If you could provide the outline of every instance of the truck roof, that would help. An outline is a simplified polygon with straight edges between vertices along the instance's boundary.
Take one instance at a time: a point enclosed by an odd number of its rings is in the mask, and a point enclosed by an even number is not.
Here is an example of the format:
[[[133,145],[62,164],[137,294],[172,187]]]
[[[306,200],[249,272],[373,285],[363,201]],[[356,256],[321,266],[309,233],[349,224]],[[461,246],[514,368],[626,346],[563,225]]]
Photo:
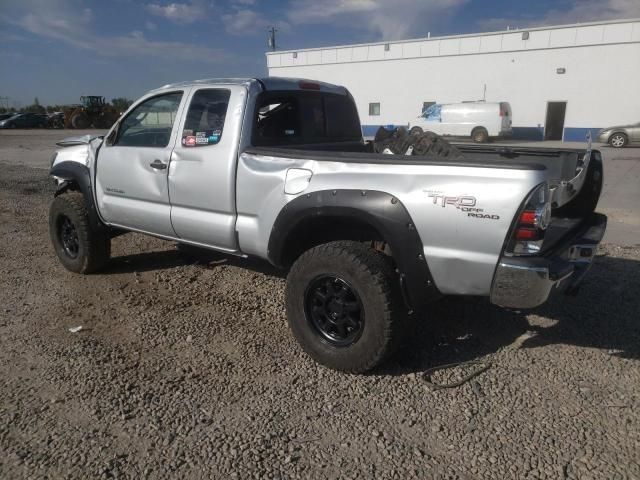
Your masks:
[[[173,83],[165,85],[155,90],[163,90],[177,88],[183,88],[195,86],[201,87],[206,86],[233,85],[243,85],[248,87],[255,86],[263,90],[271,91],[286,90],[304,90],[309,89],[341,94],[346,94],[347,90],[344,87],[314,80],[299,78],[273,77],[266,77],[262,78],[217,78],[203,79]],[[309,85],[316,85],[319,87],[310,88]]]

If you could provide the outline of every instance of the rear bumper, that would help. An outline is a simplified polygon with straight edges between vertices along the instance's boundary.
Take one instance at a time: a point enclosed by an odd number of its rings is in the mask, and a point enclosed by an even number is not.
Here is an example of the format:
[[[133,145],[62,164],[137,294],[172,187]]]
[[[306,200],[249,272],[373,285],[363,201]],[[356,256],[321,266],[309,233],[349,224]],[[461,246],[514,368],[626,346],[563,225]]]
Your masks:
[[[550,252],[540,257],[501,257],[494,278],[490,298],[492,303],[500,306],[512,308],[533,308],[545,302],[552,293],[559,291],[574,293],[590,267],[598,246],[604,235],[608,218],[600,214],[593,213],[580,229]]]

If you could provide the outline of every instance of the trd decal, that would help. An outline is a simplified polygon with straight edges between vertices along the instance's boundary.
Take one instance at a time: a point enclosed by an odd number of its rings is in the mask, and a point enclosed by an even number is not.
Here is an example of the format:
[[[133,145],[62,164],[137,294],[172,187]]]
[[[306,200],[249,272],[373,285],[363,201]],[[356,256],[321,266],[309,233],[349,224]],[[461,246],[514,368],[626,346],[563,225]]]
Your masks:
[[[444,208],[448,206],[452,206],[461,211],[467,213],[467,216],[480,219],[490,219],[497,220],[501,218],[497,215],[484,213],[484,209],[476,207],[477,203],[477,199],[473,196],[466,195],[458,196],[448,196],[438,192],[427,192],[429,198],[432,198],[433,205],[438,205]]]
[[[472,196],[445,196],[441,194],[437,193],[428,193],[428,197],[433,198],[433,204],[437,205],[440,204],[443,208],[448,205],[453,205],[457,208],[464,207],[474,207],[476,204],[476,198]]]

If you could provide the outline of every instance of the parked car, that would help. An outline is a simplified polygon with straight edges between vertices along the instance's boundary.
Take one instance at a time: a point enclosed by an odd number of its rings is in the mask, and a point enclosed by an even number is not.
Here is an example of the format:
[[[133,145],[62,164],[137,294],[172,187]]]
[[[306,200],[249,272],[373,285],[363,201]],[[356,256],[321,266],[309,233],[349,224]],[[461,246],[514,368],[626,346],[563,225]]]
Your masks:
[[[474,142],[483,143],[492,138],[507,137],[512,135],[512,113],[510,104],[506,102],[467,102],[451,104],[434,104],[429,107],[415,120],[409,123],[410,130],[431,131],[442,136],[470,137]]]
[[[287,272],[285,299],[288,322],[295,338],[313,359],[331,368],[360,373],[376,366],[391,353],[406,329],[405,317],[444,295],[487,296],[494,305],[528,309],[544,303],[552,291],[575,291],[591,263],[606,226],[606,216],[594,213],[602,185],[602,160],[599,151],[464,145],[452,150],[431,133],[378,135],[381,153],[363,141],[356,105],[346,88],[318,82],[270,77],[258,80],[205,80],[167,85],[139,98],[105,135],[76,137],[60,142],[50,170],[58,188],[50,207],[49,228],[53,248],[64,268],[84,275],[104,268],[109,261],[111,238],[128,231],[141,232],[189,246],[205,247],[231,255],[262,258]]]
[[[12,117],[16,115],[16,113],[14,112],[10,113],[6,113],[0,114],[0,121],[2,121]]]
[[[23,113],[19,114],[16,114],[7,119],[0,121],[0,128],[43,128],[47,126],[47,116],[45,115],[33,113]]]
[[[599,131],[597,141],[603,143],[607,143],[615,148],[622,148],[629,144],[640,143],[640,122],[632,125],[609,127]]]
[[[64,128],[64,119],[65,115],[64,112],[55,112],[48,115],[47,120],[47,128],[53,128],[60,129]]]

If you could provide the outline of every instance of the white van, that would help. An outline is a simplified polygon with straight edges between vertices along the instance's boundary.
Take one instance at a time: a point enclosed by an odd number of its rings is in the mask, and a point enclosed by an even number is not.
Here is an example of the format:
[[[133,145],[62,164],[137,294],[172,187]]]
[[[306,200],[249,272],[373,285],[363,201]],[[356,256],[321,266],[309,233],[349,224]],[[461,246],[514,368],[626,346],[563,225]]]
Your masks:
[[[420,128],[425,131],[429,131],[446,136],[470,137],[474,141],[480,143],[488,141],[490,138],[510,136],[512,132],[512,114],[510,104],[506,102],[485,102],[479,101],[450,104],[434,104],[427,108],[418,119],[408,125],[412,130]]]

